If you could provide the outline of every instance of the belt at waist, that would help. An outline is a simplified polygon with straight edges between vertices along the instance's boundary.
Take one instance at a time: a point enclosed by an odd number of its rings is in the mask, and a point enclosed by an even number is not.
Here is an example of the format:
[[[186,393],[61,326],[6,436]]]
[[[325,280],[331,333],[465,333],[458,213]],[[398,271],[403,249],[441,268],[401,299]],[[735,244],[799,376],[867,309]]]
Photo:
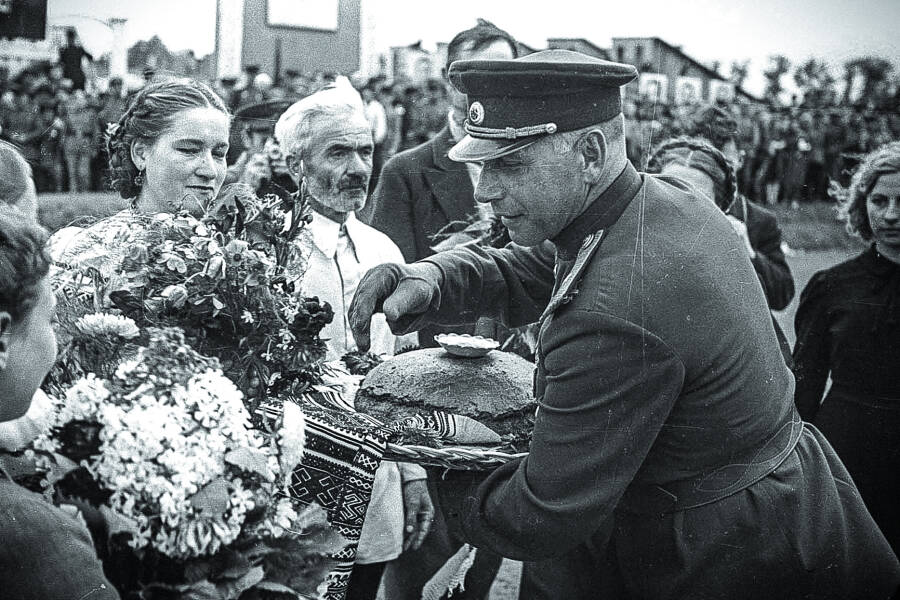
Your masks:
[[[632,484],[626,491],[618,506],[618,510],[640,514],[661,514],[682,511],[717,501],[749,487],[774,471],[796,447],[803,429],[803,422],[794,410],[790,421],[784,424],[761,448],[757,449],[744,460],[730,463],[696,477],[662,485],[642,484]]]

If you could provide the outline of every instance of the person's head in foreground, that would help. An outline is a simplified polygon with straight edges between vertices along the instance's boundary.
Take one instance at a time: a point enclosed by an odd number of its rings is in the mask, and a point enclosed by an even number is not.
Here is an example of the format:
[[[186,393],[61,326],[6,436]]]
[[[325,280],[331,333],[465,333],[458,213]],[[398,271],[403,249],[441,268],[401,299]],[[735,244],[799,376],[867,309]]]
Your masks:
[[[225,159],[229,144],[230,115],[222,100],[205,84],[190,79],[175,79],[147,85],[134,97],[125,113],[106,133],[111,187],[141,211],[146,213],[175,212],[184,209],[200,215],[220,190],[226,171]]]
[[[370,125],[366,118],[360,95],[348,84],[334,84],[297,102],[282,114],[275,126],[275,136],[285,156],[288,169],[300,188],[305,190],[313,210],[337,222],[345,221],[349,213],[361,209],[366,201],[369,182],[372,170],[373,144]]]
[[[467,134],[450,152],[450,158],[457,161],[481,163],[483,167],[475,193],[476,202],[488,202],[509,230],[511,239],[518,244],[532,246],[555,237],[589,206],[627,167],[620,87],[633,80],[637,74],[633,66],[610,62],[563,50],[548,50],[513,60],[463,60],[451,64],[449,79],[468,99],[467,119],[464,125]]]
[[[829,193],[839,201],[839,213],[846,222],[847,230],[867,241],[873,241],[880,252],[890,258],[900,261],[900,142],[891,142],[866,155],[859,164],[852,176],[849,187],[845,189],[833,183]]]
[[[730,161],[709,142],[701,138],[679,137],[664,142],[649,159],[648,171],[678,178],[688,183],[704,198],[716,204],[723,212],[727,211],[736,199],[737,187],[735,171]]]
[[[55,309],[55,298],[47,278],[50,261],[44,249],[45,231],[18,211],[2,210],[0,214],[0,422],[10,421],[23,415],[28,409],[32,399],[56,359],[57,347],[53,324]]]
[[[32,177],[32,171],[29,164],[14,146],[4,141],[0,141],[0,203],[16,207],[20,212],[33,219],[37,219],[37,196]]]

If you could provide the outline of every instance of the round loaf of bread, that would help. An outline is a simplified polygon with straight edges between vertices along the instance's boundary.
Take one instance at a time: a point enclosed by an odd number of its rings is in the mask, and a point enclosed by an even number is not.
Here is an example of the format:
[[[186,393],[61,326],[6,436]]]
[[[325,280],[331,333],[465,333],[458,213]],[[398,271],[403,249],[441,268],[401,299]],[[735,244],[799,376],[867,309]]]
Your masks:
[[[371,415],[388,424],[412,416],[437,410],[471,417],[489,427],[520,449],[530,438],[535,408],[532,387],[534,365],[517,355],[497,350],[479,358],[462,358],[453,356],[438,347],[403,353],[378,365],[367,374],[360,387],[356,397],[356,409]]]

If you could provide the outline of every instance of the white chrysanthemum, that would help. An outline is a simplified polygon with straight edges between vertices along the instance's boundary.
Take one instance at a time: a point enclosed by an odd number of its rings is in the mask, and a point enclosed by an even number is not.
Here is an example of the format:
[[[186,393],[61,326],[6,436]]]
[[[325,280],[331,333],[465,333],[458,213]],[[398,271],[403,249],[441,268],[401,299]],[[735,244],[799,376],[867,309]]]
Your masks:
[[[274,442],[267,445],[263,434],[253,429],[240,391],[221,371],[212,369],[192,373],[188,357],[184,369],[176,368],[162,372],[155,368],[151,349],[144,348],[135,359],[121,364],[110,382],[91,375],[80,379],[68,390],[56,425],[79,419],[96,421],[100,426],[100,454],[83,464],[110,493],[109,508],[135,524],[138,533],[128,542],[135,549],[150,546],[168,556],[178,559],[212,554],[235,540],[242,530],[248,512],[260,502],[269,502],[276,484],[261,481],[252,472],[246,485],[234,466],[225,462],[225,456],[234,449],[247,448],[263,452],[273,473],[278,473],[278,449]],[[205,514],[192,503],[195,495],[217,479],[226,481],[228,496],[221,515]],[[284,507],[272,524],[282,534],[290,515]],[[167,356],[175,356],[185,348],[166,348]]]
[[[101,409],[107,402],[110,397],[110,392],[105,381],[96,377],[92,372],[84,377],[79,379],[66,391],[64,400],[57,414],[56,423],[62,425],[74,420],[92,420],[97,418]]]
[[[82,316],[76,321],[75,326],[82,334],[90,336],[100,336],[104,335],[115,336],[125,339],[132,339],[139,336],[140,332],[135,322],[131,319],[123,316],[104,313],[96,313]]]

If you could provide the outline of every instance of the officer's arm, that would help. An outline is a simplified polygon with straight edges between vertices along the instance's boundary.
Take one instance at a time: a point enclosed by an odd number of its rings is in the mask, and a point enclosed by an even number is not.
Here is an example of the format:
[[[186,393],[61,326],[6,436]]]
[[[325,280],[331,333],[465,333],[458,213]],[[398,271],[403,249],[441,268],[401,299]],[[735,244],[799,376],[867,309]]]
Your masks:
[[[412,262],[420,258],[416,246],[414,214],[414,202],[408,180],[408,176],[404,173],[399,161],[392,159],[385,164],[372,197],[361,212],[360,219],[387,235],[400,249],[406,262]]]
[[[431,321],[438,324],[452,324],[472,322],[483,316],[490,317],[510,327],[516,327],[537,321],[549,301],[553,289],[555,253],[552,243],[546,243],[528,248],[511,244],[502,249],[475,247],[458,248],[433,255],[424,261],[438,266],[443,275],[439,310],[429,316]]]
[[[487,547],[507,557],[534,561],[566,552],[602,529],[643,463],[680,392],[683,383],[684,365],[661,339],[634,324],[609,315],[581,310],[560,317],[548,328],[544,339],[546,380],[529,455],[519,463],[509,463],[493,472],[484,482],[456,499],[444,502],[449,523],[456,520],[465,538],[476,546]]]
[[[752,240],[756,256],[751,260],[763,286],[770,309],[775,310],[782,310],[789,304],[795,293],[794,281],[781,246],[782,242],[781,232],[774,217],[770,220],[759,221],[757,233]]]

